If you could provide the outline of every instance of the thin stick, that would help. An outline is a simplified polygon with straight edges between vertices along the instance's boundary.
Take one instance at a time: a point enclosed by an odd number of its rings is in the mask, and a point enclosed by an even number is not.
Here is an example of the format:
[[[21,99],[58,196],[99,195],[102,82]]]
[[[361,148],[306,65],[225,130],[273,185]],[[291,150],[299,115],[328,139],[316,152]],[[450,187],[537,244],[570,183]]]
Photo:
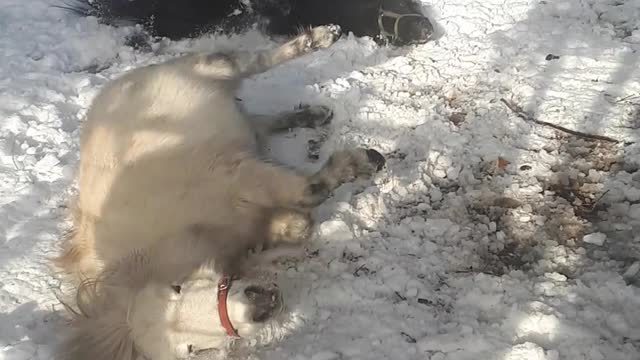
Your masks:
[[[16,161],[15,154],[15,144],[16,146],[15,135],[12,139],[11,154],[11,158],[14,166],[16,170],[22,170],[18,165]]]
[[[635,94],[631,94],[631,95],[626,96],[615,101],[615,103],[620,103],[630,99],[634,99],[640,97],[640,95]]]
[[[606,136],[589,134],[573,130],[557,125],[547,122],[535,119],[526,114],[519,106],[508,101],[503,98],[499,100],[519,117],[525,120],[533,122],[540,125],[551,127],[557,130],[576,136],[584,138],[592,139],[615,143],[619,143],[621,141]]]
[[[608,189],[598,197],[589,210],[589,213],[593,212],[596,207],[600,201],[610,190],[611,189]]]

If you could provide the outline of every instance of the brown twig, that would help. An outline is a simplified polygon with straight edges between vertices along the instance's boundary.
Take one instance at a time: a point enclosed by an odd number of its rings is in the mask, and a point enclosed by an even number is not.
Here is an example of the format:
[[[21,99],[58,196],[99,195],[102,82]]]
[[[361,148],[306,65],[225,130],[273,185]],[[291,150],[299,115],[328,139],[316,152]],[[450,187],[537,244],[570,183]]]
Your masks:
[[[540,125],[547,126],[566,133],[576,136],[589,139],[605,141],[614,143],[618,143],[621,141],[606,136],[589,134],[573,130],[557,125],[547,122],[539,120],[533,118],[527,114],[516,104],[510,102],[503,98],[499,100],[506,105],[505,106],[515,113],[519,117],[525,120],[533,122]]]
[[[640,97],[640,95],[635,94],[631,94],[631,95],[626,96],[619,99],[614,102],[616,103],[620,103],[630,99],[635,99],[639,97]]]
[[[15,144],[16,146],[15,135],[12,139],[11,152],[11,157],[15,170],[22,170],[18,165],[16,161],[15,154]]]
[[[590,209],[588,209],[589,214],[590,213],[593,212],[600,201],[610,190],[611,189],[608,189],[598,197],[592,205]]]
[[[370,269],[366,268],[366,264],[362,264],[354,271],[353,275],[357,277],[361,276],[360,275],[360,271],[363,271],[368,272],[368,270]]]
[[[417,341],[414,337],[410,335],[405,332],[401,332],[401,334],[405,340],[406,342],[411,343],[416,343]]]

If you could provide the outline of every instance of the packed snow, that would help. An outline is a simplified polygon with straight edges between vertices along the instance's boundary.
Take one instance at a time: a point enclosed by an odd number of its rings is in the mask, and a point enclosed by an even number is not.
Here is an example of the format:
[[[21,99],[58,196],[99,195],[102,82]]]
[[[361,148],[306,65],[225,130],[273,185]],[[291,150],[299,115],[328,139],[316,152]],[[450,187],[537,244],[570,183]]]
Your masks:
[[[640,135],[640,0],[425,0],[425,9],[436,24],[441,37],[425,45],[398,49],[378,47],[372,40],[348,36],[331,47],[269,71],[244,84],[241,97],[249,110],[266,113],[289,109],[301,103],[327,104],[336,110],[334,120],[326,130],[296,130],[275,138],[271,146],[275,158],[309,171],[318,167],[333,150],[349,145],[374,147],[388,156],[387,167],[372,180],[346,184],[314,212],[318,225],[305,259],[278,264],[280,283],[291,285],[289,304],[296,325],[288,336],[271,345],[245,346],[246,358],[310,360],[359,359],[640,360]],[[61,4],[52,0],[3,0],[0,9],[0,183],[0,360],[48,359],[65,326],[55,292],[59,284],[48,263],[66,226],[65,201],[73,191],[73,172],[78,160],[78,137],[84,113],[101,85],[130,68],[168,59],[184,52],[229,47],[256,48],[276,45],[255,31],[229,38],[211,35],[190,41],[158,42],[149,49],[136,50],[125,44],[132,27],[113,28],[52,6]],[[618,143],[570,135],[532,120],[542,121],[584,133],[610,137]],[[308,159],[306,148],[308,139],[321,141],[319,160]]]

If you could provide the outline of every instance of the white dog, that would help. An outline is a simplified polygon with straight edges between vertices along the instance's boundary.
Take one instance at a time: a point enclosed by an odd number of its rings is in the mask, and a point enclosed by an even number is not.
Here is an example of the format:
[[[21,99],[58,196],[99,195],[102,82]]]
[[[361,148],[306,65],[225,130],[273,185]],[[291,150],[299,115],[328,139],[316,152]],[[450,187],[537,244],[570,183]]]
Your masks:
[[[59,353],[60,358],[79,360],[127,360],[141,358],[158,360],[182,358],[202,350],[220,347],[229,335],[252,337],[282,310],[282,294],[276,285],[231,278],[242,274],[248,249],[269,248],[279,243],[298,244],[309,236],[312,224],[308,210],[323,201],[338,186],[359,176],[369,177],[385,165],[384,157],[375,150],[359,148],[335,152],[316,174],[304,175],[263,160],[259,148],[262,139],[271,132],[294,127],[312,127],[328,123],[332,114],[327,108],[318,106],[275,115],[267,122],[241,110],[235,99],[237,89],[243,79],[316,49],[331,46],[341,34],[338,26],[321,26],[309,30],[274,50],[240,53],[216,53],[188,55],[164,63],[138,68],[111,82],[99,93],[90,107],[82,133],[78,177],[79,193],[73,204],[73,229],[55,263],[67,273],[67,280],[77,288],[70,336]]]

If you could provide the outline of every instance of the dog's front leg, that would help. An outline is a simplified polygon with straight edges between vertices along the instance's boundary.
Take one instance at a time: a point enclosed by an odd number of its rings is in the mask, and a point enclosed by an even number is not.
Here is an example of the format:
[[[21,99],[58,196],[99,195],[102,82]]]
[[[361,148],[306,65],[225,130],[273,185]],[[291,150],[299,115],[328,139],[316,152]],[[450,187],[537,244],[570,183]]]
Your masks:
[[[344,150],[333,153],[322,168],[316,173],[308,177],[307,187],[301,201],[301,205],[311,207],[315,206],[327,199],[332,191],[341,185],[359,178],[366,178],[371,176],[383,168],[386,162],[385,158],[378,151],[371,149],[358,148],[356,149]]]
[[[359,177],[370,177],[385,165],[386,160],[380,153],[372,149],[357,148],[334,153],[317,173],[306,176],[291,170],[256,159],[246,159],[235,168],[237,178],[244,179],[242,190],[238,195],[236,211],[252,213],[256,209],[270,212],[263,217],[268,219],[267,223],[268,243],[286,243],[295,244],[307,238],[310,234],[312,222],[309,212],[309,208],[319,205],[330,196],[332,190],[345,183],[354,180]]]

